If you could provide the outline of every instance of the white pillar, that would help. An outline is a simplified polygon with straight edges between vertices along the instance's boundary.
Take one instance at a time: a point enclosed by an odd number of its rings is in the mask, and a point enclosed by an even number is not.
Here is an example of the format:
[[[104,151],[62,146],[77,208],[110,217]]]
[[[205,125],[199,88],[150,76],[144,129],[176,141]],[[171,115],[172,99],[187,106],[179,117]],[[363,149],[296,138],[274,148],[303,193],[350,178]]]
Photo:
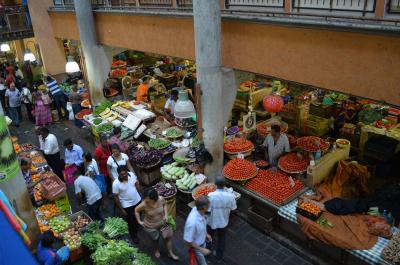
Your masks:
[[[221,25],[220,4],[220,0],[193,0],[193,6],[196,62],[197,72],[197,81],[201,88],[202,92],[201,104],[202,114],[202,122],[204,130],[203,135],[203,139],[206,147],[212,155],[214,160],[212,164],[208,165],[205,170],[211,182],[216,175],[222,173],[223,161],[223,131],[224,125],[223,121],[222,100],[222,83],[221,60]]]
[[[91,99],[93,104],[96,105],[104,99],[103,92],[104,83],[107,79],[111,64],[112,57],[109,57],[103,46],[98,43],[94,18],[90,0],[74,0],[75,12],[77,20],[82,48],[85,61],[88,82]]]

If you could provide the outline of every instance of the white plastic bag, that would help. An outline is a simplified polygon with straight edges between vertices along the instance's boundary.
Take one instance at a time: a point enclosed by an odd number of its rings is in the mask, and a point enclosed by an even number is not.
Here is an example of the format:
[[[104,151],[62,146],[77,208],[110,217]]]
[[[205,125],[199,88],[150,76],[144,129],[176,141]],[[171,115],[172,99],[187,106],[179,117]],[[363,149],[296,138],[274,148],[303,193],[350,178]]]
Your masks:
[[[71,121],[75,119],[74,116],[74,115],[71,102],[67,102],[67,104],[66,108],[69,114],[69,120],[71,120]]]

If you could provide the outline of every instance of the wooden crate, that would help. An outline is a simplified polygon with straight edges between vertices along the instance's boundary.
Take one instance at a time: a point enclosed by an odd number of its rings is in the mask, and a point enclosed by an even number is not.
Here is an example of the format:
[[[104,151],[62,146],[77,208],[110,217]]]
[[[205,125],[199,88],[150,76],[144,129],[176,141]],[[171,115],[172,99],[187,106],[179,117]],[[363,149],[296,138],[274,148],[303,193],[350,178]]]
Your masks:
[[[250,223],[258,228],[264,232],[268,234],[271,233],[274,227],[274,222],[276,215],[276,214],[257,204],[254,204],[248,208],[248,219],[249,223]]]

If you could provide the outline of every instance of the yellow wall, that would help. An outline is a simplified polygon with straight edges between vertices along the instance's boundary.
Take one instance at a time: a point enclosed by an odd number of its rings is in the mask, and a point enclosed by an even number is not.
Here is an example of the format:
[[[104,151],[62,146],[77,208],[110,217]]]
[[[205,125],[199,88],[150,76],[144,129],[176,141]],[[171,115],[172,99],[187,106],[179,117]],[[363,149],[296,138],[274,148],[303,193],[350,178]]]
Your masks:
[[[366,34],[328,30],[299,28],[274,25],[250,23],[240,21],[224,20],[222,24],[222,53],[224,66],[267,75],[329,89],[336,90],[379,100],[384,100],[393,104],[400,105],[400,73],[400,38],[380,35]],[[95,16],[99,41],[102,44],[130,49],[180,57],[194,60],[194,36],[192,19],[155,16],[117,15],[102,13]],[[59,38],[74,39],[79,39],[78,31],[74,13],[67,13],[51,12],[50,16],[55,36]]]

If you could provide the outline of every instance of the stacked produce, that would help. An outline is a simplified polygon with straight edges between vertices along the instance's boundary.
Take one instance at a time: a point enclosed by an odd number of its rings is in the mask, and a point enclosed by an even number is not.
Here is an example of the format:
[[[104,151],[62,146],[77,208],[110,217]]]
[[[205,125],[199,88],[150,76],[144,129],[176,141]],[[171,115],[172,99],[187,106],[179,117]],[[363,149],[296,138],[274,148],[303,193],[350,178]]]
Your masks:
[[[77,230],[78,228],[78,230],[83,228],[87,226],[90,222],[90,221],[87,217],[83,215],[79,215],[75,221],[74,220],[73,225]]]
[[[96,250],[91,256],[91,257],[96,265],[128,265],[132,264],[133,257],[137,250],[129,245],[126,241],[118,240],[120,241],[109,240],[106,245],[99,246]]]
[[[296,212],[315,221],[316,220],[317,220],[322,213],[322,209],[317,205],[313,203],[304,201],[300,201],[298,206],[296,210]]]
[[[192,190],[197,184],[196,180],[195,173],[190,174],[190,176],[188,173],[184,175],[183,178],[176,180],[176,185],[180,190],[189,191],[187,190]]]
[[[174,196],[176,193],[177,192],[175,184],[171,183],[168,183],[160,182],[153,186],[153,187],[158,193],[161,196],[165,198],[168,198]]]
[[[255,148],[252,142],[246,139],[242,138],[234,138],[230,140],[229,140],[224,143],[224,151],[230,153],[236,153],[247,152]]]
[[[73,227],[67,230],[61,234],[63,238],[64,244],[71,250],[78,248],[81,246],[81,237],[77,229]]]
[[[106,100],[107,101],[103,101],[99,106],[97,106],[93,112],[94,115],[99,116],[105,112],[109,113],[106,111],[108,108],[109,110],[112,105],[112,103],[111,102]]]
[[[44,218],[45,219],[49,219],[59,214],[59,209],[57,208],[55,204],[51,203],[50,204],[46,204],[41,206],[37,209]]]
[[[122,218],[114,217],[107,217],[106,220],[103,231],[109,238],[114,238],[120,236],[125,235],[129,233],[128,229],[128,225],[126,221],[125,222]]]
[[[216,186],[213,184],[204,184],[200,186],[193,191],[193,197],[195,200],[201,197],[202,196],[208,196],[208,194],[215,191],[216,190]]]
[[[70,222],[66,216],[59,216],[51,219],[48,223],[50,227],[54,232],[59,233],[63,231],[69,227],[70,226]]]
[[[172,181],[175,181],[189,175],[185,168],[183,167],[179,167],[177,162],[174,162],[174,163],[161,167],[161,173],[164,179]]]
[[[263,160],[257,160],[256,162],[255,160],[255,164],[259,169],[263,169],[269,166],[269,163],[267,161]]]
[[[82,235],[81,240],[82,244],[88,248],[89,250],[94,251],[100,246],[105,244],[107,241],[101,233],[86,233]]]
[[[280,158],[278,164],[281,169],[286,172],[293,173],[302,172],[306,171],[309,164],[309,158],[305,157],[302,156],[295,153],[290,153],[285,155]]]
[[[276,203],[277,204],[281,204],[285,202],[289,198],[297,192],[303,189],[304,185],[298,180],[294,180],[291,182],[289,178],[281,173],[270,170],[259,170],[257,177],[254,178],[248,181],[245,185],[247,188]]]
[[[383,258],[391,263],[396,265],[400,264],[400,232],[397,232],[392,238],[389,242],[387,246],[383,249],[382,254]]]
[[[26,152],[34,150],[35,148],[32,144],[28,143],[24,143],[26,144],[22,144],[20,145],[21,149],[22,152]]]
[[[47,164],[47,162],[40,154],[35,152],[33,155],[32,153],[30,157],[32,162],[35,166],[41,166],[45,164]]]
[[[165,139],[157,138],[159,139],[151,139],[148,141],[148,145],[152,148],[159,150],[167,148],[171,143],[171,142]]]
[[[149,168],[158,165],[161,161],[163,157],[163,153],[161,151],[157,150],[149,150],[139,149],[141,150],[133,151],[131,149],[131,154],[130,159],[132,163],[139,167],[144,168]]]
[[[224,166],[223,173],[227,178],[232,180],[239,181],[247,180],[257,175],[257,168],[253,163],[249,161],[244,159],[237,158],[231,160]]]
[[[297,145],[299,146],[306,151],[311,152],[324,151],[328,149],[329,147],[329,143],[318,137],[314,136],[305,136],[297,139]]]
[[[169,138],[178,138],[183,136],[183,131],[177,127],[171,127],[167,129],[165,133],[165,136]]]

